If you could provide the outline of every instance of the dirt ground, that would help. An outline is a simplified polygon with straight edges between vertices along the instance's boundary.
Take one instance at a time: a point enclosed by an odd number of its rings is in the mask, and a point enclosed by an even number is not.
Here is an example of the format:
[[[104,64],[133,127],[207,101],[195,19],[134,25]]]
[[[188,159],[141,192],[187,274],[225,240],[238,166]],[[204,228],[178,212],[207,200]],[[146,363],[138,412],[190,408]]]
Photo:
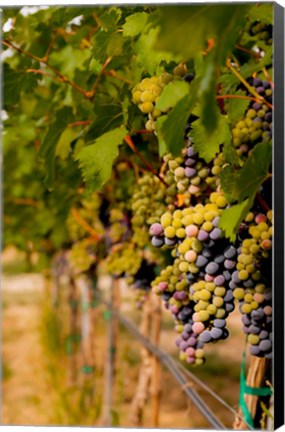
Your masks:
[[[39,329],[41,325],[44,293],[44,284],[42,276],[37,274],[22,274],[17,276],[4,275],[2,281],[2,366],[3,370],[2,391],[2,406],[1,423],[8,425],[51,425],[60,424],[56,414],[59,390],[50,379],[44,349],[41,342]],[[239,329],[239,313],[233,313],[230,324],[231,337],[223,343],[209,347],[207,364],[201,368],[195,368],[195,374],[202,379],[227,402],[236,408],[238,402],[239,382],[239,370],[243,347],[243,339]],[[208,428],[207,423],[192,403],[187,400],[184,393],[167,370],[161,369],[161,393],[159,427],[164,428]],[[129,427],[128,418],[131,398],[136,384],[140,362],[140,345],[130,337],[126,330],[121,329],[120,334],[119,366],[117,380],[117,391],[121,394],[117,399],[118,426]],[[204,391],[195,386],[201,396],[219,418],[230,428],[234,416]],[[170,353],[176,354],[176,348],[173,342],[176,336],[166,312],[161,339],[161,346]],[[105,359],[104,352],[106,344],[106,327],[102,319],[96,341],[97,349],[100,354],[99,362],[103,371]],[[101,425],[98,419],[93,423],[88,423],[86,419],[77,416],[76,420],[61,420],[71,425]],[[151,399],[145,409],[144,427],[152,427],[151,418]],[[104,385],[103,378],[99,377],[98,383],[101,393]],[[66,384],[64,380],[58,384],[63,388]]]

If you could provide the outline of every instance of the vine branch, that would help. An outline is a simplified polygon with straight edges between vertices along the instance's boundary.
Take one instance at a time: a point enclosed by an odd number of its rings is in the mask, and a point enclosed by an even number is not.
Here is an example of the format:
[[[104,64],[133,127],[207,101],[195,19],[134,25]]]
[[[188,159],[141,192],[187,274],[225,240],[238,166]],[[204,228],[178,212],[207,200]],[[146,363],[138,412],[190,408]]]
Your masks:
[[[124,139],[127,144],[131,149],[140,159],[151,173],[157,177],[166,187],[168,187],[167,183],[164,180],[159,174],[157,174],[153,168],[146,160],[137,149],[130,136],[131,135],[126,135]]]
[[[73,216],[78,223],[95,239],[93,240],[99,241],[101,238],[101,236],[97,234],[97,233],[86,221],[80,214],[78,210],[77,209],[73,207],[71,210]]]

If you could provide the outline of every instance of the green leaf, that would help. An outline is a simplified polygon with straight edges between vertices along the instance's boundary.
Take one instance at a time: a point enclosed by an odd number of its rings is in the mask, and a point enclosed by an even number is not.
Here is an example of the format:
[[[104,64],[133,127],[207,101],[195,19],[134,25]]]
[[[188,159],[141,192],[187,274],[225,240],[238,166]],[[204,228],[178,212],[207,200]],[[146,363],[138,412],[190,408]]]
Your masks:
[[[232,207],[225,209],[221,212],[221,218],[220,216],[219,226],[224,232],[226,237],[230,239],[230,241],[234,242],[240,225],[252,206],[254,197],[251,197],[240,203],[232,206]]]
[[[93,46],[92,50],[94,57],[96,61],[103,64],[108,57],[112,56],[117,56],[122,53],[123,46],[125,41],[121,33],[117,33],[116,31],[112,30],[107,31],[100,29],[93,38]]]
[[[94,190],[98,189],[104,185],[111,176],[113,163],[119,154],[119,147],[122,143],[127,131],[125,127],[120,127],[106,133],[95,140],[94,144],[85,147],[78,153],[77,158],[80,168],[82,171],[83,178],[86,183],[88,188]]]
[[[39,156],[44,160],[44,164],[46,172],[45,182],[48,188],[48,189],[52,189],[54,183],[55,175],[55,157],[56,147],[61,135],[65,129],[72,120],[73,119],[72,110],[70,107],[64,107],[56,113],[55,117],[55,121],[51,124],[42,144],[39,151]]]
[[[254,4],[251,8],[249,12],[249,16],[252,20],[256,21],[260,21],[263,23],[268,24],[272,24],[273,26],[273,7],[274,7],[273,3],[266,3],[264,4]]]
[[[199,52],[204,49],[209,38],[216,38],[216,44],[218,45],[220,53],[220,58],[224,58],[227,51],[232,43],[237,37],[236,29],[241,21],[244,17],[249,5],[219,4],[207,5],[194,5],[164,6],[159,8],[161,18],[160,25],[160,31],[156,46],[159,50],[166,50],[183,56],[185,61],[192,58]],[[192,39],[187,43],[185,40],[185,35]]]
[[[143,30],[147,22],[148,16],[148,14],[144,12],[138,12],[140,13],[135,13],[127,17],[124,25],[122,26],[123,30],[123,36],[125,37],[130,36],[128,37],[133,37],[139,35]]]
[[[101,102],[96,104],[95,109],[94,120],[90,126],[87,132],[86,137],[86,141],[92,141],[107,132],[111,130],[116,128],[121,125],[124,119],[122,105],[117,103],[105,103]]]
[[[37,86],[37,82],[38,78],[35,74],[30,73],[26,73],[23,71],[17,71],[11,68],[8,64],[4,64],[3,71],[4,81],[3,85],[4,99],[4,107],[11,105],[14,105],[20,102],[20,97],[22,92],[30,93]]]
[[[169,113],[164,121],[159,132],[159,136],[161,141],[162,150],[164,147],[175,156],[179,155],[184,145],[184,139],[185,129],[187,122],[192,110],[196,100],[197,91],[199,83],[199,80],[194,80],[191,85],[188,94],[178,101],[177,103]]]
[[[162,157],[166,152],[167,154],[167,146],[164,139],[162,134],[161,131],[163,124],[165,121],[167,117],[166,116],[162,116],[158,118],[156,122],[156,129],[158,140],[159,152],[159,156]]]
[[[263,142],[256,145],[250,155],[241,169],[235,172],[228,168],[222,171],[221,176],[221,187],[231,200],[240,202],[251,196],[256,194],[260,185],[268,178],[268,172],[269,168],[272,163],[272,144],[269,142]]]
[[[218,118],[218,123],[213,133],[209,136],[200,118],[192,123],[192,127],[191,136],[193,138],[194,146],[195,150],[198,151],[200,157],[204,159],[207,162],[211,161],[220,150],[220,145],[223,144],[226,146],[231,146],[232,137],[226,117],[220,114]]]
[[[233,123],[240,120],[244,115],[244,114],[248,107],[250,102],[250,100],[235,98],[233,98],[228,100],[228,117],[231,123]],[[235,93],[235,95],[246,95],[246,93],[240,90]]]
[[[179,57],[174,58],[172,53],[170,52],[160,50],[160,51],[154,49],[153,47],[157,39],[159,28],[153,28],[146,34],[142,34],[136,42],[135,45],[135,50],[137,54],[137,61],[139,65],[143,65],[146,71],[151,74],[151,75],[155,73],[156,69],[163,60],[167,63],[173,61],[179,61]]]
[[[176,80],[167,84],[164,88],[157,102],[156,103],[156,107],[160,110],[164,111],[164,112],[176,105],[176,103],[189,93],[189,85],[184,81]]]

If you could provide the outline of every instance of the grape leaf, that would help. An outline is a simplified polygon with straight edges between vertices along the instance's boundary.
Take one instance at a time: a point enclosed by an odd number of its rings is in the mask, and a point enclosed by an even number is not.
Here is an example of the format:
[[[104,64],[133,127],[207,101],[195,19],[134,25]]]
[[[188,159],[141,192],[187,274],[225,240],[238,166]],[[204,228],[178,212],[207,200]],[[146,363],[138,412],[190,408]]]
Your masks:
[[[254,198],[255,197],[251,197],[238,204],[234,205],[229,208],[222,210],[221,215],[219,222],[219,226],[224,232],[226,237],[230,239],[233,243],[234,242],[240,225],[252,206]]]
[[[259,4],[257,6],[256,4],[252,6],[249,12],[249,17],[254,21],[260,21],[267,24],[273,24],[273,3],[267,3],[263,4]]]
[[[268,178],[268,172],[269,168],[272,163],[272,144],[269,142],[262,142],[254,147],[250,155],[241,169],[234,172],[229,168],[224,169],[220,175],[221,179],[221,187],[231,200],[240,202],[256,194],[260,185]]]
[[[123,120],[123,109],[121,104],[115,103],[105,103],[101,102],[96,104],[95,109],[94,119],[87,132],[86,137],[86,141],[90,141],[95,139],[107,132],[111,130],[116,128],[122,124]]]
[[[144,12],[140,12],[131,15],[127,17],[124,25],[122,26],[123,30],[123,36],[125,37],[130,36],[128,37],[133,37],[139,35],[143,30],[147,22],[148,16],[148,14]]]
[[[198,151],[200,157],[204,159],[207,162],[211,161],[219,151],[221,143],[226,146],[230,146],[232,138],[231,132],[228,125],[226,117],[220,114],[218,118],[218,123],[213,133],[209,137],[201,120],[199,119],[192,123],[192,127],[191,136],[193,138],[194,146],[195,150]]]
[[[233,123],[239,120],[243,117],[245,112],[249,105],[250,101],[245,99],[233,98],[228,100],[228,117],[231,123]],[[235,95],[246,95],[246,93],[240,90],[236,92],[235,91]]]
[[[79,166],[82,171],[83,178],[87,186],[91,190],[97,190],[105,184],[111,176],[113,163],[119,154],[119,147],[122,143],[127,131],[125,127],[120,127],[105,133],[95,140],[94,144],[89,145],[80,150],[76,158],[79,162]]]
[[[53,186],[55,177],[55,157],[56,147],[61,135],[65,129],[72,120],[73,119],[72,110],[70,107],[64,107],[56,113],[55,119],[49,128],[47,133],[41,145],[39,152],[39,156],[44,160],[44,164],[46,172],[45,182],[49,190],[51,190]]]
[[[3,88],[4,96],[4,107],[8,107],[10,105],[14,105],[20,102],[20,96],[23,91],[30,93],[37,86],[37,82],[38,78],[35,74],[28,73],[24,73],[24,71],[17,71],[13,69],[7,64],[5,63],[3,68],[4,84]]]
[[[180,5],[176,7],[172,6],[164,6],[159,8],[161,18],[160,25],[160,32],[157,40],[156,47],[161,50],[171,50],[173,53],[182,55],[185,61],[192,58],[200,51],[204,49],[206,43],[209,38],[215,38],[219,48],[219,57],[224,59],[227,51],[231,46],[237,35],[237,28],[242,18],[244,18],[249,5],[239,5],[229,4],[223,5],[209,4],[207,5]],[[185,35],[191,35],[191,43],[185,43]]]
[[[176,105],[177,102],[189,93],[189,84],[188,84],[184,81],[172,81],[165,86],[157,102],[156,103],[156,107],[160,110],[165,111],[171,108]]]
[[[167,117],[166,116],[162,116],[158,118],[156,122],[156,131],[158,139],[159,152],[159,156],[162,157],[167,151],[167,146],[164,139],[162,134],[161,131],[163,124]]]
[[[199,82],[199,80],[194,80],[191,85],[188,94],[178,101],[171,111],[167,115],[161,126],[159,134],[161,141],[162,149],[166,147],[168,151],[172,153],[174,156],[179,155],[184,145],[185,128],[189,117],[196,100],[197,91]]]
[[[173,57],[173,54],[170,52],[160,50],[160,51],[154,49],[153,46],[157,38],[159,28],[152,28],[147,34],[143,33],[135,43],[135,50],[137,54],[137,62],[145,67],[145,70],[151,74],[155,73],[156,69],[162,61],[166,61],[168,63],[172,61],[179,60],[180,58],[179,56]]]

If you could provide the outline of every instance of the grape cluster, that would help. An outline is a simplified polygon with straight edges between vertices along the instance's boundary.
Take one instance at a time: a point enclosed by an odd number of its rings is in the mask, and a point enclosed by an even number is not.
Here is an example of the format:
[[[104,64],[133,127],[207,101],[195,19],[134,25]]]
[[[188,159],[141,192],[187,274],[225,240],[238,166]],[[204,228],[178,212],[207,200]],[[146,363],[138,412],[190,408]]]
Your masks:
[[[239,250],[225,239],[221,230],[218,226],[220,213],[228,204],[226,199],[221,192],[213,192],[203,206],[200,202],[194,206],[176,210],[172,213],[168,211],[162,215],[160,222],[152,225],[150,229],[153,244],[159,247],[166,245],[173,248],[174,265],[164,269],[152,285],[155,292],[162,295],[167,307],[172,313],[177,322],[176,328],[182,335],[177,341],[181,353],[181,358],[190,363],[202,364],[204,360],[202,349],[204,344],[226,338],[229,334],[226,325],[226,318],[234,309],[234,297],[229,285],[236,267]],[[198,358],[195,354],[198,349]]]
[[[203,159],[199,158],[198,153],[196,152],[193,144],[191,138],[189,138],[185,147],[183,150],[181,157],[173,158],[171,154],[164,155],[164,160],[167,164],[168,168],[166,175],[166,181],[173,186],[173,190],[169,190],[170,196],[174,196],[174,184],[176,188],[176,193],[182,202],[178,206],[189,206],[192,196],[199,197],[208,189],[213,185],[215,185],[215,177],[211,175],[211,167],[205,163]]]
[[[158,178],[149,173],[145,173],[138,181],[134,188],[131,204],[132,215],[131,222],[133,233],[132,241],[139,247],[144,248],[149,241],[148,228],[152,223],[157,222],[165,210],[165,186],[160,182]]]
[[[146,129],[150,131],[155,131],[155,126],[157,118],[169,111],[168,110],[164,112],[156,108],[156,103],[160,96],[165,85],[174,79],[173,75],[166,73],[159,76],[153,76],[149,78],[145,78],[133,88],[132,93],[133,98],[133,102],[137,104],[142,113],[148,114],[148,120],[146,123]]]
[[[69,256],[69,261],[74,269],[78,272],[84,272],[90,269],[91,265],[95,263],[96,259],[96,255],[95,251],[97,246],[93,243],[91,243],[88,239],[84,239],[73,244]]]
[[[126,243],[119,243],[111,247],[111,248],[105,262],[107,267],[107,271],[116,277],[131,276],[135,275],[138,271],[141,265],[142,259],[142,254],[136,249],[132,243],[124,242]]]
[[[236,148],[237,155],[242,157],[247,155],[256,143],[272,139],[272,109],[264,103],[251,102],[243,120],[237,122],[233,129],[234,144]],[[272,101],[272,89],[269,81],[258,79],[260,78],[250,78],[248,81],[251,86],[255,88],[256,92],[266,99],[270,104]]]
[[[242,242],[241,251],[238,257],[237,269],[234,273],[231,285],[234,297],[239,300],[239,308],[242,315],[243,330],[248,336],[248,341],[250,345],[250,353],[255,356],[272,358],[272,308],[271,269],[271,255],[273,230],[272,223],[272,213],[271,211],[266,215],[260,213],[256,215],[252,213],[249,214],[250,221],[246,237]]]

